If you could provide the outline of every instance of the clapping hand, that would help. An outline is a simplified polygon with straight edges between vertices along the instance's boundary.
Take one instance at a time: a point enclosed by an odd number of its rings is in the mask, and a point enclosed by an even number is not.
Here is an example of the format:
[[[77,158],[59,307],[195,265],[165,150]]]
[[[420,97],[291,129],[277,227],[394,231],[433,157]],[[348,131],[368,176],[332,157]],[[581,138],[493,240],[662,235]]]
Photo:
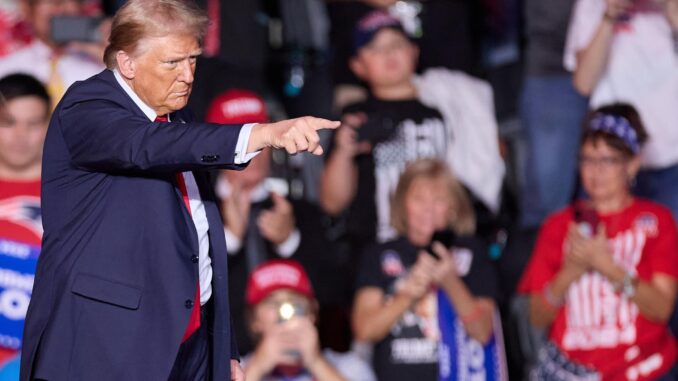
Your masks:
[[[435,254],[439,257],[433,277],[436,284],[440,285],[446,279],[450,277],[458,277],[458,272],[455,260],[453,254],[443,245],[438,241],[432,243],[432,248]]]
[[[607,241],[606,232],[604,225],[599,225],[595,235],[589,238],[583,235],[576,224],[572,223],[569,228],[567,238],[566,265],[575,266],[579,271],[584,272],[590,269],[602,272],[614,265],[614,260]]]
[[[435,259],[430,255],[422,251],[418,255],[418,259],[412,267],[406,277],[400,280],[396,285],[396,293],[407,297],[413,301],[416,301],[422,298],[429,290],[433,282],[437,264]]]

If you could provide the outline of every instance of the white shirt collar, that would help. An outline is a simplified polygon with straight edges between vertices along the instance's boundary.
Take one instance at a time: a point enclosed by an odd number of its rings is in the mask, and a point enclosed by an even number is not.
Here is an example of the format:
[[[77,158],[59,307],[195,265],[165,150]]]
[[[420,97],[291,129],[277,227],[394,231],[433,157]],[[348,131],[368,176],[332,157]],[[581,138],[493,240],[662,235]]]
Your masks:
[[[141,100],[138,96],[133,90],[125,81],[117,70],[118,69],[113,69],[114,76],[117,81],[122,88],[133,101],[149,119],[151,121],[155,121],[157,115],[155,111]]]

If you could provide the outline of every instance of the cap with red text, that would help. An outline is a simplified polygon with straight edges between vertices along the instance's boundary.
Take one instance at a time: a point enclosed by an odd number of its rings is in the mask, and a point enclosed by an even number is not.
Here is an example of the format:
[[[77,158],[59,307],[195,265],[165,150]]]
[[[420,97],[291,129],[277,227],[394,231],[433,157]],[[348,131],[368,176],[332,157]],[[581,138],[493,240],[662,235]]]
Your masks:
[[[264,100],[258,95],[251,91],[239,89],[233,89],[225,92],[215,97],[208,108],[205,120],[210,123],[229,124],[260,123],[264,123],[268,121],[268,116]]]
[[[300,264],[296,261],[285,259],[274,259],[266,262],[256,267],[249,277],[246,294],[246,303],[249,305],[254,305],[260,302],[273,292],[282,289],[290,290],[306,296],[310,298],[314,298],[314,293],[309,279],[306,273]]]

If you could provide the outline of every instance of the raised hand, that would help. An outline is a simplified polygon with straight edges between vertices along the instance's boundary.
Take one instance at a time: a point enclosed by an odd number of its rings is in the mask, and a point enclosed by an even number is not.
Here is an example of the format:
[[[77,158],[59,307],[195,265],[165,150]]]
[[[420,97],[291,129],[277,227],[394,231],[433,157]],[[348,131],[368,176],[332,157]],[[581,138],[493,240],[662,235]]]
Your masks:
[[[335,151],[337,154],[341,154],[351,159],[357,155],[367,153],[371,150],[371,146],[369,142],[359,142],[357,129],[358,129],[367,121],[367,116],[363,113],[351,113],[343,116],[341,126],[337,131],[335,137]]]
[[[664,12],[666,16],[674,31],[678,31],[678,0],[663,0],[664,8]]]
[[[318,130],[325,129],[334,129],[340,126],[340,122],[336,121],[331,121],[324,119],[307,116],[304,117],[266,124],[258,124],[253,127],[250,137],[247,152],[254,152],[262,149],[268,147],[284,149],[290,154],[295,154],[299,152],[310,152],[316,155],[323,155],[323,148],[319,145],[319,140]]]
[[[632,8],[633,2],[630,0],[606,0],[606,6],[605,17],[611,20],[616,21],[621,17],[628,14]]]
[[[241,187],[234,183],[231,189],[231,194],[222,203],[222,213],[223,211],[225,225],[231,233],[239,239],[242,240],[245,234],[247,227],[251,202],[250,197],[250,193],[241,189]]]
[[[295,228],[295,221],[292,206],[289,201],[279,194],[271,192],[271,197],[273,201],[273,206],[271,209],[262,211],[257,221],[257,225],[262,236],[269,241],[276,245],[282,244],[289,236]]]

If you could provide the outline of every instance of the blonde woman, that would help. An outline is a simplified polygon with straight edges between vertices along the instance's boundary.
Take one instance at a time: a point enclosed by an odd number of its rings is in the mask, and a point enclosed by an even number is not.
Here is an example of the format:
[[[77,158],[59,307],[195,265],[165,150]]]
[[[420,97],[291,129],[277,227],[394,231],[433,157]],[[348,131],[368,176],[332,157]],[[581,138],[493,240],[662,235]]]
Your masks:
[[[441,337],[438,317],[436,288],[440,289],[458,316],[467,336],[476,343],[485,343],[492,337],[496,287],[496,276],[487,258],[485,245],[474,237],[475,218],[466,192],[442,161],[427,159],[411,163],[400,178],[392,203],[392,222],[400,237],[394,240],[368,248],[360,268],[352,321],[356,340],[374,343],[373,364],[379,380],[438,380],[441,373],[439,361]],[[424,250],[431,242],[435,231],[448,230],[454,233],[453,239],[444,246],[438,242],[433,245],[433,251],[438,258]]]

